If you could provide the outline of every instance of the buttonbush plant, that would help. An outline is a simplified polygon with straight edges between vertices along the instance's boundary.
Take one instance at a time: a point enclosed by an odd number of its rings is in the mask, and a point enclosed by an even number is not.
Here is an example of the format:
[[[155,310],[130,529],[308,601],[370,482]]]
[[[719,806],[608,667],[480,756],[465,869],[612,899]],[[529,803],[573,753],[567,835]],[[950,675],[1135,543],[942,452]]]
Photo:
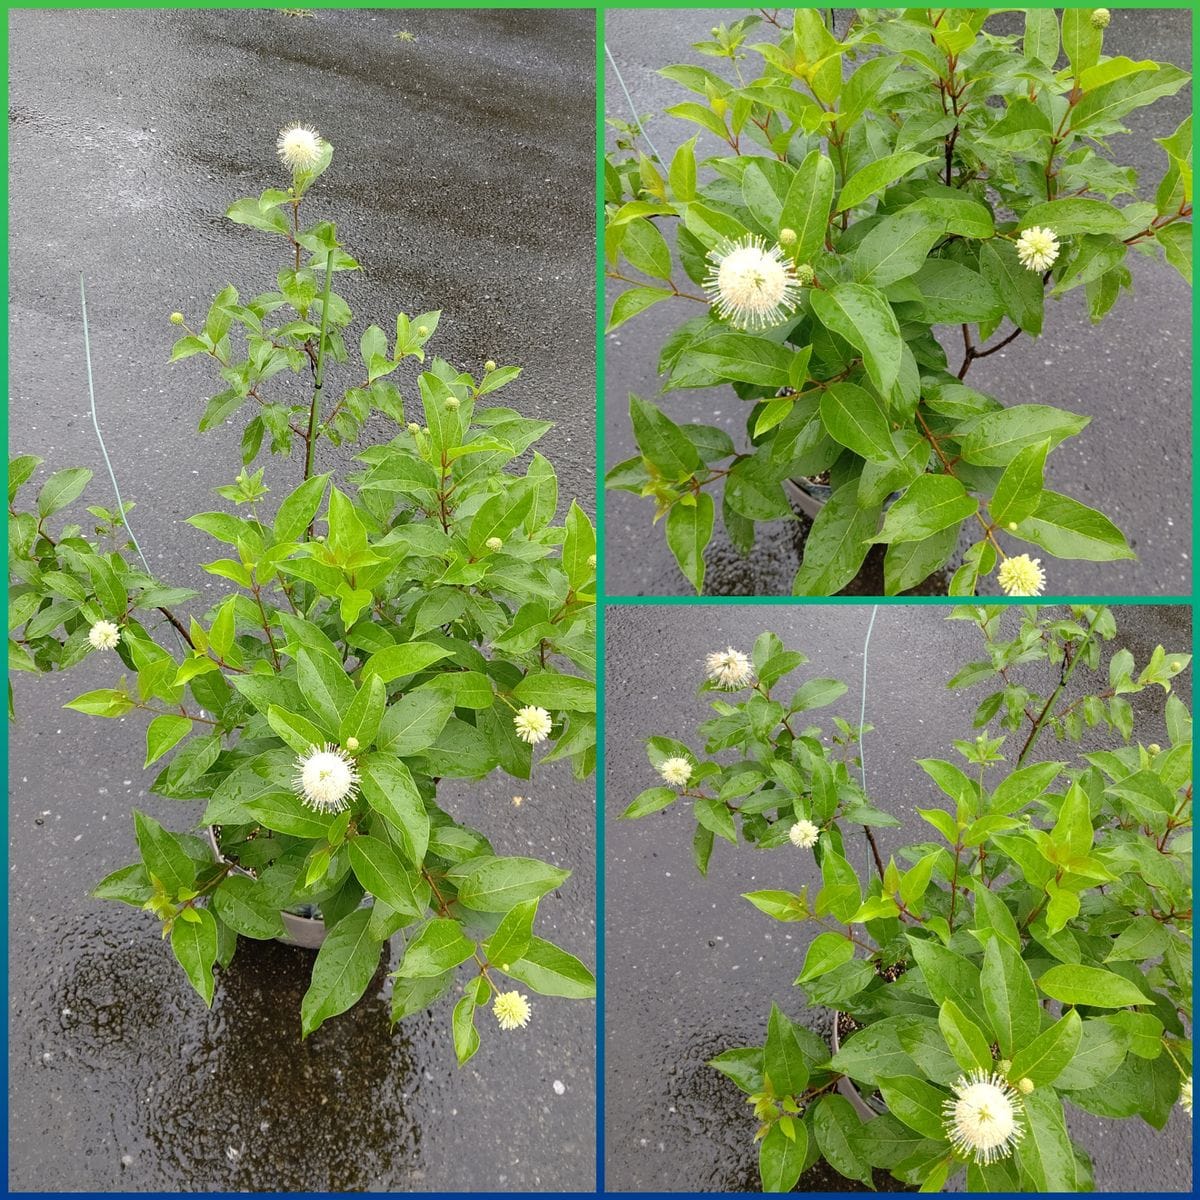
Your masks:
[[[218,490],[219,505],[188,520],[215,544],[203,570],[226,586],[214,605],[186,613],[197,593],[156,579],[131,543],[123,512],[91,506],[90,519],[66,513],[91,479],[82,467],[56,471],[24,507],[21,494],[42,461],[26,454],[10,463],[10,665],[15,670],[49,673],[104,654],[112,664],[113,685],[75,697],[67,708],[109,719],[145,716],[146,766],[160,764],[151,791],[188,804],[190,832],[175,832],[135,811],[137,861],[104,878],[92,894],[145,909],[158,920],[188,978],[207,1005],[214,999],[214,965],[228,966],[239,940],[283,937],[285,912],[314,916],[327,930],[300,1013],[305,1036],[356,1002],[375,974],[386,942],[399,933],[406,943],[391,991],[394,1021],[418,1013],[461,982],[451,1030],[460,1066],[479,1048],[475,1010],[491,1003],[503,1029],[529,1020],[528,990],[548,996],[590,997],[595,983],[585,964],[534,932],[539,900],[565,883],[570,871],[533,858],[498,855],[486,835],[439,806],[440,782],[481,780],[497,769],[525,781],[538,761],[566,760],[579,780],[592,775],[595,757],[594,530],[574,501],[560,526],[556,472],[532,447],[551,425],[496,403],[495,394],[516,382],[521,368],[488,362],[477,377],[427,353],[440,313],[396,316],[394,336],[370,324],[350,350],[351,309],[332,281],[358,269],[329,221],[302,219],[311,187],[331,163],[332,146],[297,126],[280,135],[292,185],[233,203],[228,218],[271,239],[284,260],[266,290],[225,288],[196,323],[172,314],[182,333],[171,359],[203,358],[217,380],[199,428],[226,431],[229,418],[248,405],[237,478]],[[390,440],[361,447],[345,484],[315,470],[318,447],[353,445],[370,424],[393,428]],[[265,449],[282,461],[251,469]]]
[[[871,545],[883,544],[886,593],[914,588],[951,561],[964,534],[971,543],[949,584],[950,595],[970,596],[990,574],[1009,595],[1040,595],[1048,574],[1033,553],[1098,562],[1134,558],[1124,535],[1104,514],[1046,485],[1055,448],[1084,429],[1090,418],[1073,411],[1070,375],[1048,378],[1036,403],[1013,405],[970,386],[971,365],[1024,336],[1037,338],[1054,315],[1052,302],[1082,288],[1092,323],[1105,319],[1131,284],[1130,254],[1160,256],[1191,282],[1191,117],[1159,143],[1164,173],[1148,184],[1107,145],[1129,112],[1182,89],[1190,76],[1171,64],[1103,54],[1106,9],[1027,10],[1022,35],[992,33],[989,9],[857,10],[839,37],[818,8],[797,8],[720,25],[694,49],[723,63],[736,82],[696,64],[670,65],[660,71],[684,90],[665,114],[699,129],[665,162],[641,150],[642,123],[615,119],[616,145],[605,166],[606,264],[614,292],[609,331],[661,304],[686,317],[663,342],[657,365],[664,391],[730,385],[746,406],[744,449],[704,418],[678,425],[648,398],[629,398],[638,455],[611,468],[607,486],[651,498],[681,571],[699,593],[717,516],[712,485],[723,484],[720,518],[732,545],[748,554],[758,522],[794,516],[784,484],[793,480],[823,504],[806,538],[795,594],[834,595],[856,576]]]
[[[1191,1113],[1191,864],[1192,722],[1186,706],[1170,688],[1191,657],[1157,648],[1143,665],[1124,647],[1101,664],[1101,646],[1118,632],[1108,608],[1080,606],[1069,609],[956,608],[950,618],[977,623],[985,652],[948,680],[951,689],[993,688],[973,713],[978,738],[954,741],[950,758],[921,758],[931,793],[912,802],[930,836],[883,856],[874,830],[898,826],[895,795],[873,800],[860,783],[856,745],[865,730],[836,717],[827,736],[810,715],[846,694],[844,683],[822,677],[784,686],[806,659],[770,632],[759,636],[749,658],[732,649],[709,664],[712,718],[697,726],[699,744],[651,736],[646,749],[663,782],[642,792],[622,815],[636,819],[684,802],[692,805],[696,867],[706,874],[716,839],[792,855],[799,886],[751,891],[744,898],[771,919],[813,927],[796,980],[808,1004],[832,1009],[841,1044],[833,1047],[772,1004],[764,1045],[726,1049],[710,1063],[745,1093],[754,1113],[763,1190],[787,1192],[818,1158],[870,1188],[876,1168],[933,1192],[964,1176],[968,1191],[1092,1191],[1091,1158],[1067,1133],[1065,1105],[1104,1117],[1139,1117],[1160,1130],[1177,1100]],[[1164,690],[1167,745],[1141,743],[1128,697],[1159,685]],[[866,876],[855,868],[864,833],[873,865]]]

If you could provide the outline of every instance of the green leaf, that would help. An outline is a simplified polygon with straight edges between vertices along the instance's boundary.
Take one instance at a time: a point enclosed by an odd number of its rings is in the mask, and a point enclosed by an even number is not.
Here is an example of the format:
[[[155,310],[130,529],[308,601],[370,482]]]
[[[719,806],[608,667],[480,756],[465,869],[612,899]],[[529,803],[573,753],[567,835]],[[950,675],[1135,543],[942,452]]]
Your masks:
[[[1158,958],[1165,953],[1170,939],[1162,923],[1153,917],[1147,915],[1136,917],[1123,929],[1105,958],[1105,962],[1126,961],[1143,962],[1148,959]]]
[[[846,1178],[860,1180],[869,1188],[874,1189],[872,1168],[861,1150],[857,1134],[862,1122],[849,1101],[841,1095],[829,1093],[820,1098],[813,1112],[812,1121],[817,1142],[828,1163]]]
[[[279,209],[280,201],[273,202],[251,197],[239,200],[229,207],[226,213],[227,218],[237,223],[261,230],[285,235],[289,232],[287,218]]]
[[[187,853],[178,836],[166,830],[154,819],[134,809],[135,836],[143,860],[150,875],[160,881],[171,896],[178,896],[181,890],[193,888],[196,876],[196,865]]]
[[[207,1007],[211,1007],[214,993],[213,967],[217,956],[218,936],[216,922],[212,914],[205,907],[186,910],[194,914],[195,920],[177,919],[172,927],[171,934],[172,951],[195,989],[204,1001]]]
[[[114,689],[100,689],[80,695],[69,702],[63,707],[91,715],[113,718],[122,716],[133,709],[134,703],[125,692]]]
[[[933,160],[934,156],[925,155],[914,151],[904,151],[874,160],[854,173],[845,183],[838,197],[836,211],[840,212],[857,206],[892,182],[911,173],[918,167]]]
[[[882,288],[916,273],[924,264],[930,251],[945,232],[945,223],[927,209],[911,208],[886,217],[873,226],[859,244],[854,256],[854,277],[860,283]]]
[[[987,1006],[980,998],[981,986],[979,969],[965,957],[944,947],[937,942],[910,936],[909,941],[914,959],[921,970],[922,977],[931,997],[939,1006],[949,1000],[953,1001],[962,1012],[982,1027],[987,1025]]]
[[[673,155],[668,178],[672,196],[678,202],[688,202],[696,197],[696,171],[695,148],[698,134],[680,145]]]
[[[940,1007],[938,1022],[947,1046],[959,1066],[966,1072],[978,1069],[991,1072],[993,1060],[988,1039],[978,1025],[971,1021],[952,1000],[945,1000]]]
[[[737,834],[732,815],[724,801],[708,798],[695,800],[693,808],[695,817],[700,825],[733,844],[737,845]]]
[[[879,1076],[876,1082],[890,1113],[909,1127],[928,1138],[940,1141],[945,1141],[945,1119],[941,1110],[947,1094],[923,1080],[910,1076]]]
[[[1099,561],[1112,561],[1137,558],[1120,530],[1103,514],[1064,495],[1045,490],[1034,514],[1019,523],[1015,536],[1034,543],[1059,558]]]
[[[71,504],[83,491],[92,477],[92,472],[84,468],[69,468],[55,472],[49,477],[40,490],[37,499],[38,516],[45,519]]]
[[[622,812],[621,816],[626,819],[636,819],[665,808],[679,798],[679,794],[675,789],[664,787],[653,787],[645,790]]]
[[[192,719],[172,714],[164,714],[155,717],[150,723],[147,729],[147,753],[144,765],[147,767],[167,753],[191,731],[193,724]]]
[[[483,912],[507,912],[517,903],[538,898],[558,887],[569,877],[570,873],[538,860],[520,857],[488,857],[466,874],[459,884],[458,893],[459,902],[467,907]]]
[[[854,957],[854,946],[844,935],[828,931],[819,934],[814,938],[807,951],[801,972],[795,981],[798,986],[835,969]]]
[[[635,438],[643,456],[669,480],[682,480],[693,475],[701,466],[700,454],[688,436],[657,407],[635,395],[630,395],[630,413]]]
[[[960,433],[960,455],[967,461],[980,466],[1006,466],[1021,449],[1048,440],[1051,449],[1067,438],[1078,434],[1090,421],[1090,417],[1080,416],[1047,405],[1015,405],[985,414],[964,426]]]
[[[1016,326],[1035,336],[1042,332],[1045,290],[1040,273],[1026,269],[1020,262],[1014,244],[1004,239],[990,239],[982,243],[980,249],[980,270],[983,277],[998,295],[1006,313]]]
[[[386,686],[376,674],[366,678],[362,687],[355,693],[354,698],[346,709],[338,730],[338,739],[343,746],[352,738],[358,741],[360,748],[365,749],[373,742],[379,730],[386,706],[387,697]]]
[[[324,654],[311,652],[302,648],[297,654],[297,680],[305,703],[326,733],[332,736],[339,730],[343,714],[347,712],[355,697],[355,688],[342,667]]]
[[[1038,986],[1050,997],[1066,1004],[1105,1008],[1121,1008],[1129,1006],[1146,1005],[1153,1003],[1137,986],[1122,976],[1100,968],[1076,964],[1061,964],[1050,968],[1039,977]]]
[[[824,326],[860,351],[868,376],[881,396],[889,398],[899,376],[904,346],[895,314],[883,295],[875,289],[856,283],[840,283],[827,290],[814,290],[809,293],[812,309]]]
[[[484,947],[489,962],[507,970],[507,965],[524,956],[532,941],[532,929],[538,906],[537,899],[516,904],[501,920],[494,934],[485,942]]]
[[[416,754],[430,747],[437,741],[453,710],[453,699],[448,693],[427,689],[408,693],[392,703],[384,714],[376,740],[378,748],[402,758]]]
[[[793,1123],[794,1136],[791,1140],[785,1135],[780,1123],[773,1123],[759,1144],[759,1171],[763,1191],[785,1193],[793,1190],[803,1169],[807,1154],[808,1134],[806,1126],[801,1122]]]
[[[888,417],[878,400],[866,390],[849,383],[842,382],[833,385],[824,390],[820,400],[820,414],[822,423],[831,437],[865,459],[886,463],[896,458]]]
[[[1016,227],[1021,231],[1035,226],[1050,227],[1059,238],[1075,235],[1107,233],[1121,235],[1128,221],[1117,207],[1104,201],[1082,198],[1067,198],[1040,203],[1027,210]]]
[[[562,565],[572,590],[580,590],[593,576],[596,570],[589,560],[593,559],[596,553],[596,540],[594,528],[586,514],[576,501],[572,500],[565,523],[566,530],[561,559]]]
[[[474,955],[475,943],[466,937],[459,922],[448,918],[433,918],[426,923],[407,946],[397,974],[403,978],[427,978],[437,976],[453,968]]]
[[[286,932],[278,908],[264,886],[257,881],[243,875],[231,874],[225,878],[212,895],[213,906],[222,921],[237,933],[254,939],[265,940],[284,936]]]
[[[793,1022],[773,1003],[769,1020],[767,1037],[764,1055],[764,1075],[769,1081],[776,1097],[793,1096],[800,1097],[809,1078],[809,1070]]]
[[[919,585],[933,572],[947,563],[957,545],[959,528],[951,526],[925,538],[915,541],[898,542],[888,546],[884,561],[885,594],[891,596]]]
[[[1081,1039],[1082,1022],[1075,1010],[1071,1009],[1057,1022],[1016,1053],[1012,1060],[1012,1067],[1008,1074],[1011,1079],[1028,1078],[1038,1087],[1054,1082],[1074,1057]]]
[[[529,673],[513,690],[513,696],[524,704],[540,706],[550,710],[563,710],[577,712],[594,712],[596,704],[594,684],[582,678],[546,671]]]
[[[656,304],[673,297],[675,293],[666,289],[640,286],[630,288],[619,295],[612,307],[606,332],[612,332],[629,320]]]
[[[1044,793],[1067,764],[1060,762],[1046,762],[1020,768],[999,783],[992,794],[989,811],[1005,814],[1014,813]]]
[[[363,794],[371,808],[383,816],[396,836],[401,850],[412,865],[419,868],[423,863],[429,842],[430,824],[424,801],[407,765],[392,753],[372,753],[359,761]]]
[[[350,863],[355,875],[366,891],[400,912],[416,917],[423,916],[425,907],[416,893],[419,882],[389,844],[374,836],[358,835],[349,839],[347,844]]]
[[[1059,28],[1057,14],[1051,9],[1026,9],[1025,16],[1023,50],[1028,57],[1038,60],[1047,67],[1053,68],[1059,56]]]
[[[785,199],[780,220],[780,228],[791,228],[798,236],[790,251],[797,263],[811,263],[824,244],[835,185],[835,171],[832,161],[817,148],[808,153],[798,169]]]
[[[635,268],[654,279],[669,280],[672,268],[670,251],[663,236],[652,222],[643,217],[626,223],[621,241],[621,252]]]
[[[440,976],[424,979],[401,979],[393,976],[393,985],[391,1009],[391,1019],[393,1023],[422,1011],[448,991],[454,979],[454,971],[450,970]]]
[[[713,499],[710,493],[701,492],[691,497],[695,503],[676,502],[668,512],[665,531],[666,541],[680,569],[699,595],[703,589],[705,570],[704,552],[712,537],[715,516]]]
[[[294,490],[280,505],[274,521],[274,536],[276,544],[287,544],[298,540],[310,526],[323,501],[326,486],[330,477],[327,473],[311,477]]]
[[[362,678],[364,685],[371,676],[377,676],[385,683],[418,673],[434,663],[449,656],[453,651],[429,642],[416,641],[387,647],[372,654],[362,669]]]
[[[305,717],[272,704],[268,709],[267,716],[268,722],[274,732],[292,749],[302,756],[314,748],[323,746],[327,740],[324,732]]]
[[[593,998],[596,993],[595,977],[579,959],[551,943],[533,936],[521,958],[500,967],[505,973],[525,984],[540,994],[579,999]]]
[[[371,913],[369,908],[360,908],[346,915],[330,929],[314,961],[310,985],[303,998],[301,1007],[302,1035],[306,1037],[316,1030],[326,1019],[344,1012],[360,999],[379,965],[381,942],[371,936],[369,927]]]
[[[452,1033],[458,1067],[463,1066],[478,1050],[480,1043],[479,1035],[474,1025],[474,1017],[476,1006],[475,999],[469,992],[456,1003],[452,1016]]]
[[[797,356],[796,350],[751,334],[724,332],[706,338],[690,348],[680,361],[692,369],[710,373],[722,379],[778,389],[789,385],[793,363]]]
[[[1018,452],[1005,469],[996,487],[989,509],[994,523],[999,526],[1006,526],[1011,522],[1020,522],[1032,515],[1040,502],[1043,493],[1045,460],[1050,448],[1049,439],[1026,447]]]
[[[1011,1059],[1019,1048],[1032,1042],[1040,1030],[1040,1009],[1030,970],[1018,953],[1007,942],[994,937],[985,945],[983,965],[980,972],[980,984],[984,1005],[991,1024],[991,1029],[1004,1056]]]
[[[978,501],[967,493],[961,482],[955,476],[926,474],[919,477],[888,510],[881,531],[870,540],[877,543],[889,543],[919,541],[946,528],[954,527],[978,511]]]
[[[331,818],[309,809],[292,791],[281,789],[254,797],[244,802],[244,811],[265,828],[291,836],[306,838],[323,838],[327,835]]]
[[[998,320],[1004,313],[1004,304],[989,282],[977,272],[959,263],[948,260],[929,259],[911,279],[909,285],[918,293],[927,321],[941,323],[953,323],[984,322]]]
[[[1017,1144],[1016,1153],[1018,1164],[1030,1177],[1036,1190],[1045,1194],[1077,1191],[1075,1154],[1067,1129],[1061,1100],[1052,1088],[1039,1088],[1024,1098],[1026,1134]],[[1076,10],[1064,10],[1064,23],[1068,13]]]
[[[859,503],[857,480],[844,484],[835,491],[815,519],[805,542],[804,559],[793,583],[793,595],[833,596],[856,576],[866,556],[869,539],[876,530],[881,506],[864,506]]]
[[[1111,1076],[1125,1059],[1129,1043],[1126,1031],[1114,1029],[1106,1020],[1089,1018],[1082,1023],[1082,1034],[1077,1051],[1054,1081],[1057,1090],[1082,1090],[1098,1086]]]

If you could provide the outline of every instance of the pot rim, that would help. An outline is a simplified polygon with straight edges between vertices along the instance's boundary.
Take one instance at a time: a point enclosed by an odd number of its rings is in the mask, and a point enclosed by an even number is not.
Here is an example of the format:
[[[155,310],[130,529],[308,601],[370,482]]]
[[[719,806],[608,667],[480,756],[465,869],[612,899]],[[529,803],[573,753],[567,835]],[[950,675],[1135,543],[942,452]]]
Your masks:
[[[837,1088],[840,1094],[847,1098],[858,1113],[866,1121],[881,1115],[885,1110],[875,1108],[862,1096],[853,1080],[849,1076],[843,1075],[838,1080]],[[839,1052],[841,1041],[838,1030],[838,1026],[841,1010],[831,1009],[833,1016],[832,1030],[830,1039],[834,1056]]]
[[[210,823],[206,828],[207,838],[218,861],[227,862],[231,866],[234,873],[250,878],[255,878],[252,872],[225,858],[222,853],[216,837],[215,827]],[[292,921],[299,923],[303,923],[303,927],[325,929],[324,919],[306,916],[284,909],[280,912],[286,923]]]

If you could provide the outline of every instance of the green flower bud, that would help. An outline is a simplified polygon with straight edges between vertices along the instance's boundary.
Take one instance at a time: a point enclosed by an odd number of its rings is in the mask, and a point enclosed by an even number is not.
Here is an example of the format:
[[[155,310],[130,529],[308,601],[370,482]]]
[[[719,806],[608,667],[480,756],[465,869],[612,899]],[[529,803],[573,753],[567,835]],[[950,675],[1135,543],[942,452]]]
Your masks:
[[[484,367],[485,374],[493,372],[497,369],[497,365],[495,361],[490,359],[485,362]]]
[[[1099,8],[1092,11],[1090,18],[1090,22],[1093,28],[1103,30],[1109,26],[1111,19],[1111,14],[1109,10],[1105,8]]]
[[[457,411],[460,406],[460,402],[457,397],[451,396],[445,400],[444,405],[445,409],[452,412]]]
[[[780,230],[778,239],[780,244],[786,246],[794,244],[797,239],[797,234],[793,229],[784,227]]]
[[[815,272],[811,265],[807,264],[798,264],[795,269],[795,274],[798,282],[803,286],[812,286],[816,279]]]
[[[428,336],[430,331],[426,325],[420,325],[417,329],[418,336],[423,338]]]
[[[360,746],[359,740],[355,737],[352,736],[346,739],[345,748],[351,753],[356,752]]]
[[[486,548],[493,552],[499,551],[503,545],[502,539],[498,537],[491,537],[486,540],[485,544]]]
[[[1011,1060],[1005,1059],[1001,1059],[997,1064],[997,1069],[1003,1074],[1007,1074],[1008,1071],[1011,1070],[1012,1064]]]
[[[587,561],[590,569],[595,569],[597,565],[597,556],[593,554],[589,556]]]
[[[1029,1095],[1034,1090],[1035,1086],[1032,1080],[1027,1077],[1023,1077],[1017,1084],[1018,1090],[1025,1095]]]
[[[408,423],[407,428],[406,426],[408,432],[415,437],[417,435],[421,432],[421,427],[415,423]]]
[[[1161,753],[1161,746],[1156,743],[1147,746],[1148,751],[1152,756]]]
[[[172,324],[179,325],[184,324],[184,317],[182,313],[176,311],[171,313],[169,319]]]
[[[1008,529],[1015,532],[1018,527],[1018,523],[1014,521],[1010,521],[1008,524]]]

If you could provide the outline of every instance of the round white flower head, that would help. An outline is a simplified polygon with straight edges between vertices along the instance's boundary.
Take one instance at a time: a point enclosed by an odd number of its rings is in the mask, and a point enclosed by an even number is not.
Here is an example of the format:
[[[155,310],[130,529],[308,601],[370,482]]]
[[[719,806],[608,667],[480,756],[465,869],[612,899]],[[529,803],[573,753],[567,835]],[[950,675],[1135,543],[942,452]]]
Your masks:
[[[685,787],[693,773],[693,765],[688,759],[678,756],[668,758],[662,762],[658,769],[661,776],[667,783],[677,787]]]
[[[1094,29],[1102,30],[1108,27],[1111,21],[1111,12],[1106,8],[1097,8],[1092,11],[1090,17],[1090,23]]]
[[[735,242],[728,242],[708,253],[711,265],[704,282],[705,292],[718,314],[736,328],[756,330],[779,324],[796,306],[800,291],[793,267],[778,244],[768,246],[761,237],[748,235]]]
[[[322,747],[314,745],[296,760],[297,774],[294,780],[294,788],[306,806],[320,812],[328,813],[344,811],[357,793],[357,785],[360,778],[353,761],[346,752],[331,743]]]
[[[998,583],[1008,596],[1035,596],[1040,595],[1045,585],[1045,574],[1040,565],[1040,559],[1032,559],[1027,553],[1004,559],[997,573]]]
[[[277,150],[280,158],[284,165],[294,171],[308,170],[315,166],[321,157],[322,141],[318,132],[308,127],[297,124],[286,128],[280,132],[277,142]]]
[[[728,690],[736,690],[746,686],[751,682],[753,675],[750,659],[742,653],[730,646],[723,651],[712,653],[707,656],[707,672],[710,680]]]
[[[1021,1119],[1024,1109],[1019,1094],[1001,1075],[977,1070],[967,1077],[960,1077],[953,1087],[955,1098],[946,1100],[943,1107],[946,1135],[959,1153],[980,1165],[986,1165],[998,1159],[1008,1157],[1026,1131]]]
[[[494,552],[499,551],[503,546],[503,541],[498,537],[491,537],[486,540],[485,544],[486,548]]]
[[[1183,1082],[1178,1102],[1188,1115],[1192,1117],[1192,1080],[1190,1077]]]
[[[1059,254],[1059,244],[1053,229],[1034,226],[1022,232],[1016,243],[1017,254],[1022,266],[1031,271],[1043,272],[1053,265]]]
[[[794,846],[803,849],[810,849],[815,846],[819,838],[819,828],[809,820],[803,819],[794,823],[789,830],[789,839]]]
[[[530,745],[535,745],[547,739],[552,727],[552,721],[549,711],[537,706],[525,706],[517,711],[513,719],[513,723],[518,737]]]
[[[493,1006],[493,1011],[502,1030],[511,1030],[525,1027],[530,1020],[531,1007],[526,996],[514,991],[497,994]]]
[[[94,623],[89,630],[88,639],[93,648],[99,650],[114,650],[119,643],[121,635],[119,626],[108,620],[103,619]]]

